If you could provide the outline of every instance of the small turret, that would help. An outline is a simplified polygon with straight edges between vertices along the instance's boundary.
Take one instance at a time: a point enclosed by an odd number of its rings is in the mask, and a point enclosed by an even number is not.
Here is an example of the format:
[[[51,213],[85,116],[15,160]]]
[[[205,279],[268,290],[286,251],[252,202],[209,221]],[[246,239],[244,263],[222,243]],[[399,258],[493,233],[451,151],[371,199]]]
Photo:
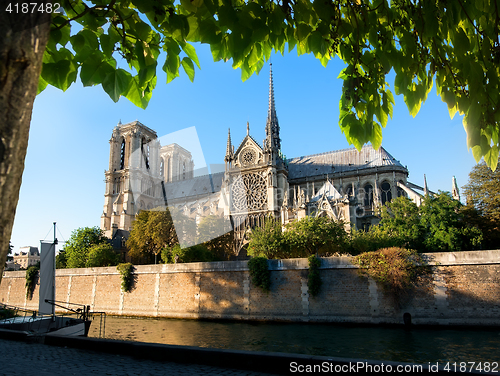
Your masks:
[[[456,177],[454,176],[453,175],[452,182],[452,195],[454,199],[460,201],[460,198],[459,189],[456,181]]]
[[[227,170],[228,164],[230,168],[231,166],[231,164],[234,158],[234,147],[232,146],[230,133],[230,129],[228,129],[228,135],[226,151],[225,159],[226,167]]]

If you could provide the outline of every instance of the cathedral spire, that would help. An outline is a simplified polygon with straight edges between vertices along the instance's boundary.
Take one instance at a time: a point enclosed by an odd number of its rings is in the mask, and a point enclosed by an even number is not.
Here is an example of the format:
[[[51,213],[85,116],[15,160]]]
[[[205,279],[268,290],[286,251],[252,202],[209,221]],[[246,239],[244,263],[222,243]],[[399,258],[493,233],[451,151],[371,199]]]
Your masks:
[[[231,142],[230,130],[228,127],[228,135],[226,151],[225,161],[228,162],[232,160],[233,158],[233,148]]]
[[[426,197],[429,193],[426,179],[426,175],[424,173],[424,194]]]
[[[266,126],[266,139],[267,147],[277,152],[281,149],[279,133],[279,125],[275,107],[274,91],[273,80],[272,67],[272,63],[270,63],[270,70],[269,93],[269,104],[267,121]]]
[[[456,180],[456,178],[457,177],[453,176],[452,181],[452,194],[454,199],[460,201],[460,197],[459,190]]]

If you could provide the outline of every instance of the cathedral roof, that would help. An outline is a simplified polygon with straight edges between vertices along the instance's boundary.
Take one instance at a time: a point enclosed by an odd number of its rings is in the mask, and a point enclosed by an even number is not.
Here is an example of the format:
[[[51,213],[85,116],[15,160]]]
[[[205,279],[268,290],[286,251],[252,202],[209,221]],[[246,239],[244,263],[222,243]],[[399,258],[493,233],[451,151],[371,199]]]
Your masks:
[[[182,180],[171,182],[165,184],[166,193],[168,202],[170,199],[176,200],[184,198],[184,197],[192,199],[193,196],[201,195],[218,192],[221,190],[222,183],[224,175],[224,172],[220,172],[209,175],[198,176],[191,179]]]
[[[289,179],[293,179],[302,178],[320,175],[328,175],[332,176],[337,173],[353,171],[378,167],[389,166],[399,167],[405,169],[407,169],[381,146],[377,151],[370,145],[365,145],[360,152],[356,149],[352,148],[305,156],[296,158],[288,159]]]

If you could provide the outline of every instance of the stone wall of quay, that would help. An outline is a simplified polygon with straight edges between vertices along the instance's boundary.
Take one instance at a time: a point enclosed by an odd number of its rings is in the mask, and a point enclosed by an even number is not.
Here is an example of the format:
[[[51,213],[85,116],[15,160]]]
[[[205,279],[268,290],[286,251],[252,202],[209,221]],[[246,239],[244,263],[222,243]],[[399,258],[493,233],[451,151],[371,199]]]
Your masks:
[[[121,278],[115,267],[76,269],[61,269],[56,271],[56,300],[90,305],[92,310],[118,315],[182,318],[193,318],[293,321],[301,321],[403,324],[403,314],[407,312],[411,314],[413,325],[500,325],[500,250],[453,253],[435,253],[425,255],[434,272],[423,279],[412,293],[398,302],[388,295],[372,280],[358,275],[356,267],[351,264],[348,257],[323,258],[320,272],[323,283],[319,295],[315,297],[309,296],[307,285],[308,259],[273,260],[269,262],[271,271],[271,291],[267,293],[252,285],[246,261],[136,266],[134,287],[130,293],[121,292]],[[0,301],[6,304],[36,310],[38,306],[38,285],[35,290],[32,301],[26,298],[25,281],[25,271],[5,272],[0,287]]]

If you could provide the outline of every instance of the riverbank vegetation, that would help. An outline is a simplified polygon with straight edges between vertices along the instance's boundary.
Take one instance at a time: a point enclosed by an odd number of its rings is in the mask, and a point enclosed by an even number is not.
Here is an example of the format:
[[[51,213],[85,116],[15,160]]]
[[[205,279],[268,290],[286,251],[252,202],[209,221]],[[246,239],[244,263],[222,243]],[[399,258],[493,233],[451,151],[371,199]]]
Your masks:
[[[428,273],[429,269],[422,257],[417,251],[403,248],[393,247],[388,248],[384,248],[374,252],[366,252],[357,256],[352,259],[353,264],[358,265],[360,275],[370,277],[376,282],[381,285],[385,292],[393,295],[398,302],[405,294],[411,291],[421,276]]]
[[[327,217],[307,217],[283,226],[269,217],[263,228],[253,230],[249,236],[248,254],[255,257],[260,256],[270,258],[284,258],[307,257],[311,255],[328,256],[344,254],[357,255],[366,252],[373,252],[383,248],[398,247],[424,252],[464,251],[480,248],[483,237],[481,229],[467,221],[463,205],[446,192],[441,192],[435,196],[427,195],[419,207],[407,197],[399,197],[379,208],[380,220],[378,226],[373,226],[367,231],[346,231],[344,223],[335,221]]]

